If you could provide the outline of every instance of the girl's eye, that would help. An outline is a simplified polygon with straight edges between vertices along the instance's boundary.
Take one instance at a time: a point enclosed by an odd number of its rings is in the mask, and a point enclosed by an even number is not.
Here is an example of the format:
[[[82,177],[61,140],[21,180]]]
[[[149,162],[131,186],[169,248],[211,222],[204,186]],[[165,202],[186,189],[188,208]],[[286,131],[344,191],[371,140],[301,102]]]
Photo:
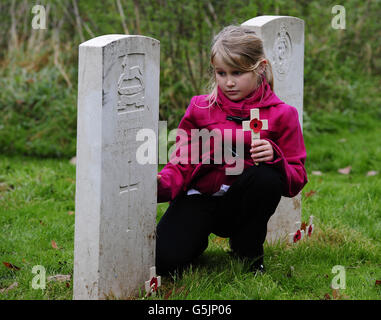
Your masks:
[[[236,70],[238,71],[234,71],[230,73],[235,76],[239,76],[243,74],[243,72]],[[219,71],[216,73],[220,76],[225,76],[226,74],[227,73],[223,71]]]

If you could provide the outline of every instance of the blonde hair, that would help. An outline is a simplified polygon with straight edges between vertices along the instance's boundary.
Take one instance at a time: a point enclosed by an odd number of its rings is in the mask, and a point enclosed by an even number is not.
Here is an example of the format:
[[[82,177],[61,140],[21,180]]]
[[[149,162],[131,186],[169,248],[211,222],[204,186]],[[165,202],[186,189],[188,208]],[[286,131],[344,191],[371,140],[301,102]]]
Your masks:
[[[264,55],[263,42],[251,28],[238,25],[231,25],[224,28],[213,38],[211,49],[210,60],[212,75],[209,85],[209,94],[206,99],[210,102],[209,106],[213,105],[216,101],[218,92],[213,62],[214,58],[218,55],[222,59],[224,63],[242,72],[255,72],[259,79],[262,80],[262,74],[257,71],[260,65],[263,61],[267,60],[263,74],[273,91],[273,77],[271,65]]]

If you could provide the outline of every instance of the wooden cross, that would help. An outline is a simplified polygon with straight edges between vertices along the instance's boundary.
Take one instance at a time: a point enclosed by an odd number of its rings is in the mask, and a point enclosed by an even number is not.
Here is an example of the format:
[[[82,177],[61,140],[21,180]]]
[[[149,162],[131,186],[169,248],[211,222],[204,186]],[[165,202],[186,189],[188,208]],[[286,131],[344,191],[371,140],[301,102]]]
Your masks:
[[[250,110],[250,121],[243,121],[242,123],[243,131],[247,131],[251,130],[251,134],[252,142],[254,142],[254,140],[260,139],[260,131],[263,130],[268,130],[268,120],[260,120],[259,115],[259,110],[258,108],[254,108]]]
[[[308,236],[309,237],[311,236],[314,230],[314,226],[313,221],[314,216],[310,216],[309,220],[309,224],[306,229],[306,233]]]
[[[156,267],[154,266],[150,268],[150,280],[146,281],[145,282],[146,297],[150,296],[152,293],[152,296],[155,296],[158,288],[161,284],[161,278],[160,276],[156,276]]]
[[[314,216],[310,216],[308,226],[305,222],[302,223],[299,221],[296,222],[296,226],[297,228],[296,232],[292,233],[289,234],[289,240],[291,243],[295,243],[303,239],[303,237],[307,237],[305,238],[311,237],[311,236],[314,231],[314,227],[313,220]]]
[[[260,120],[259,117],[259,109],[257,108],[252,108],[254,109],[250,109],[250,121],[242,121],[242,125],[243,131],[251,131],[251,141],[252,143],[256,140],[260,139],[260,131],[263,130],[268,130],[268,120]],[[259,163],[255,163],[256,166]]]
[[[289,234],[289,240],[291,243],[295,243],[299,241],[304,237],[304,233],[305,233],[303,229],[301,229],[301,223],[302,222],[298,221],[295,223],[297,228],[296,232],[292,233]]]

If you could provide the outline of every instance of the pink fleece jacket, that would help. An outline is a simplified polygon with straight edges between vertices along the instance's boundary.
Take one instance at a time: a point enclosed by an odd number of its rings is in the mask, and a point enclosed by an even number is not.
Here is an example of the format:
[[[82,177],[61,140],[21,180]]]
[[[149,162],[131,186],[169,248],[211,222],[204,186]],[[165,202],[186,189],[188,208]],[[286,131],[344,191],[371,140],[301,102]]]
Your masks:
[[[273,93],[268,83],[264,80],[263,84],[248,97],[238,102],[230,101],[218,87],[217,105],[207,107],[209,103],[206,99],[207,95],[194,96],[191,101],[178,127],[186,132],[188,138],[185,144],[177,134],[177,149],[172,153],[171,160],[159,173],[162,177],[158,185],[158,202],[164,202],[172,200],[181,193],[193,188],[204,194],[212,194],[218,191],[222,184],[231,185],[238,176],[237,174],[226,174],[226,169],[236,166],[239,160],[244,169],[255,164],[250,156],[251,142],[251,132],[242,130],[242,124],[225,119],[229,116],[249,117],[251,108],[259,108],[260,119],[268,119],[268,130],[261,130],[261,139],[269,140],[274,150],[274,160],[266,163],[278,168],[284,175],[285,186],[283,192],[283,196],[292,197],[298,194],[307,182],[307,175],[304,165],[306,158],[305,146],[296,108],[286,104]],[[199,145],[200,151],[197,155],[198,159],[192,158],[191,146],[193,133],[192,129],[205,129],[210,130],[219,129],[221,136],[210,139],[210,149],[205,153]],[[218,145],[223,146],[228,143],[233,146],[240,142],[244,144],[244,155],[237,159],[236,164],[228,164],[224,157],[222,161],[216,161],[216,152]],[[176,155],[178,161],[172,161]],[[188,150],[188,154],[183,151]]]

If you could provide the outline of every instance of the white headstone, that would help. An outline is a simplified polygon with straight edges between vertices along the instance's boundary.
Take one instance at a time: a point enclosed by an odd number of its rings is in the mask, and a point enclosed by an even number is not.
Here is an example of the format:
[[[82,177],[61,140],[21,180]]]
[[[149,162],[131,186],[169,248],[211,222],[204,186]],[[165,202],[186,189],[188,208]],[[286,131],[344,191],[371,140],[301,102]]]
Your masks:
[[[124,298],[136,294],[141,288],[144,292],[144,284],[150,274],[150,269],[155,263],[155,240],[157,197],[156,177],[157,173],[157,164],[137,164],[136,153],[137,145],[136,136],[138,129],[147,128],[154,130],[157,136],[159,112],[159,82],[160,44],[157,40],[142,36],[106,35],[95,38],[79,45],[77,151],[75,240],[74,263],[74,299],[89,299]]]
[[[285,16],[259,16],[243,23],[242,25],[252,28],[263,41],[265,54],[270,61],[272,67],[274,79],[274,91],[278,97],[286,103],[297,108],[299,115],[299,119],[301,126],[303,119],[303,96],[304,64],[304,21],[298,18]],[[295,232],[296,228],[295,222],[301,220],[301,196],[300,194],[293,198],[288,198],[282,197],[281,201],[276,211],[269,221],[268,225],[267,242],[273,242],[278,240],[284,240],[288,238],[288,234]]]

